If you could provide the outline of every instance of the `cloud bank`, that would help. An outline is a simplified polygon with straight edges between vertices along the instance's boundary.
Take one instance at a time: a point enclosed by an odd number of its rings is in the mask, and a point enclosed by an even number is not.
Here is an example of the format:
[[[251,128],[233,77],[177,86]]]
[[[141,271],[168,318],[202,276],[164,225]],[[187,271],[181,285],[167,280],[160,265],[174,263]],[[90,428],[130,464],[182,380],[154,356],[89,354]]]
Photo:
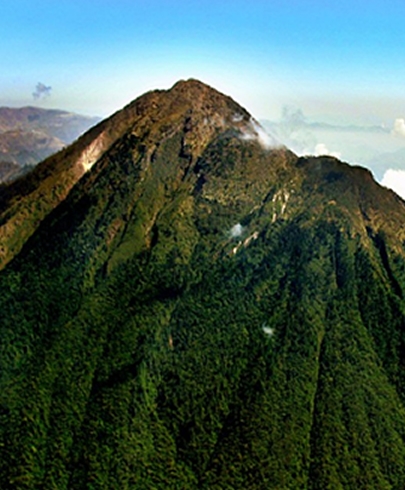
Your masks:
[[[394,126],[392,132],[395,136],[404,137],[405,137],[405,120],[402,118],[397,118],[394,123]]]
[[[381,186],[382,185],[391,189],[404,199],[405,199],[405,170],[388,169],[385,173],[381,182]]]
[[[341,153],[339,152],[334,151],[330,151],[325,144],[321,143],[317,143],[314,150],[314,155],[317,156],[327,155],[332,156],[339,159],[341,158]]]

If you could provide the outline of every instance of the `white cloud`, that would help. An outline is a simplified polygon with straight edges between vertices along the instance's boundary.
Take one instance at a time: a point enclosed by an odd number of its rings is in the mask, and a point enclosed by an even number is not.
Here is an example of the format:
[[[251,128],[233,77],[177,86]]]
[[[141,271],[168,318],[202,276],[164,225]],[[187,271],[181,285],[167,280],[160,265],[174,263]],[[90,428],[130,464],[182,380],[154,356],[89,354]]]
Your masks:
[[[392,134],[397,135],[395,136],[405,137],[405,120],[402,118],[397,118],[394,123],[394,128],[393,126]]]
[[[314,151],[314,155],[317,156],[327,155],[332,156],[339,159],[341,158],[341,153],[339,152],[331,151],[327,148],[325,144],[321,143],[318,143],[315,147]]]
[[[243,232],[243,228],[241,224],[239,223],[237,223],[231,228],[230,233],[231,237],[234,238],[241,236]]]
[[[263,332],[270,337],[272,337],[274,334],[274,328],[270,327],[265,324],[263,324],[262,327]]]
[[[385,173],[381,182],[381,186],[382,185],[391,189],[404,199],[405,199],[405,170],[388,169]]]
[[[246,127],[241,127],[239,128],[242,133],[242,139],[246,141],[256,140],[262,147],[262,148],[267,150],[281,146],[274,136],[268,134],[262,126],[253,119],[251,119]]]

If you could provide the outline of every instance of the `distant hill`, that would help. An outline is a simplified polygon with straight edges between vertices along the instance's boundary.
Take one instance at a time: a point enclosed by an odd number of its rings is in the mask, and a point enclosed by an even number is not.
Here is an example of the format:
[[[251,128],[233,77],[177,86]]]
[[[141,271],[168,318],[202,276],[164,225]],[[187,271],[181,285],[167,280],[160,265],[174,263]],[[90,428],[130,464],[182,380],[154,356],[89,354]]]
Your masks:
[[[267,134],[246,110],[229,97],[196,80],[178,82],[172,89],[151,91],[83,134],[76,142],[36,166],[32,172],[0,190],[0,489],[205,490],[401,490],[405,489],[405,201],[375,182],[370,172],[327,156],[301,158]]]
[[[58,110],[49,110],[33,107],[14,108],[0,107],[0,182],[6,179],[9,180],[21,172],[23,168],[29,168],[74,141],[77,137],[99,121],[98,118],[89,117]],[[8,173],[4,168],[10,168],[10,164],[15,165],[15,173]],[[8,176],[2,178],[2,174]]]

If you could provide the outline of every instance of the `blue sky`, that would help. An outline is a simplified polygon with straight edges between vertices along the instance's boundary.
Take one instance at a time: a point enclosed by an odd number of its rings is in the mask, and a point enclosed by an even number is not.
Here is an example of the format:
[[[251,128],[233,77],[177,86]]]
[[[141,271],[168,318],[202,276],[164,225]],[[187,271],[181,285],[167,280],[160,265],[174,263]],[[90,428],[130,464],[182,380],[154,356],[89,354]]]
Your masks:
[[[405,2],[393,0],[387,1],[270,0],[188,1],[164,0],[2,0],[0,7],[0,30],[2,37],[0,48],[0,105],[20,106],[34,103],[32,94],[38,81],[52,88],[51,96],[34,101],[46,107],[56,107],[102,116],[108,115],[147,90],[170,87],[179,78],[198,78],[231,95],[257,117],[273,119],[279,117],[283,106],[290,105],[302,108],[308,115],[344,122],[392,124],[396,117],[405,117],[405,92],[403,86],[405,75]]]

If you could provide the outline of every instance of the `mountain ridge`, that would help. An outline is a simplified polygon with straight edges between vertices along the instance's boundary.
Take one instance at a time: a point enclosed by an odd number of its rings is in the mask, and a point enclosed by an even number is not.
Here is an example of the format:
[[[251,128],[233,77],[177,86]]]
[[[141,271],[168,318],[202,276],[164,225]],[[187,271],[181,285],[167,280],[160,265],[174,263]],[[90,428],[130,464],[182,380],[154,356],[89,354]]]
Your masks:
[[[137,138],[146,138],[146,145],[150,142],[156,146],[157,134],[144,134],[148,131],[148,124],[153,126],[155,117],[161,123],[164,118],[162,114],[156,115],[163,108],[157,106],[158,100],[165,91],[151,91],[136,100],[106,120],[100,123],[80,138],[76,144],[51,157],[40,165],[28,176],[4,188],[3,194],[0,200],[0,212],[7,209],[6,216],[0,219],[3,224],[0,230],[6,242],[9,235],[14,234],[14,222],[20,223],[24,218],[26,232],[23,239],[28,237],[50,209],[64,198],[72,187],[92,166],[107,148],[111,147],[123,134],[127,129],[138,121],[137,132],[133,136]],[[231,106],[228,118],[233,127],[243,127],[247,138],[256,137],[256,131],[250,124],[247,113],[230,98],[218,98],[219,93],[197,81],[193,80],[189,82],[179,82],[173,88],[171,100],[167,101],[165,110],[175,114],[186,102],[196,104],[204,102],[204,95],[210,94],[222,101],[222,107]],[[212,132],[224,127],[225,122],[214,113],[209,125],[206,123],[197,125],[201,132],[192,140],[194,133],[188,129],[184,134],[183,151],[191,157],[194,150],[198,153],[198,142],[204,143],[204,138],[209,137]],[[0,268],[9,261],[15,251],[19,250],[18,244],[11,239],[10,252],[5,242],[0,253]],[[230,121],[234,110],[242,111],[242,121]],[[154,130],[165,138],[165,128],[158,124]],[[210,116],[210,107],[208,103],[203,119]],[[20,194],[26,195],[25,206],[21,206]],[[196,91],[201,94],[200,101],[195,96]],[[170,129],[170,118],[165,123]],[[185,85],[193,92],[188,94]],[[188,125],[185,120],[179,124]]]

